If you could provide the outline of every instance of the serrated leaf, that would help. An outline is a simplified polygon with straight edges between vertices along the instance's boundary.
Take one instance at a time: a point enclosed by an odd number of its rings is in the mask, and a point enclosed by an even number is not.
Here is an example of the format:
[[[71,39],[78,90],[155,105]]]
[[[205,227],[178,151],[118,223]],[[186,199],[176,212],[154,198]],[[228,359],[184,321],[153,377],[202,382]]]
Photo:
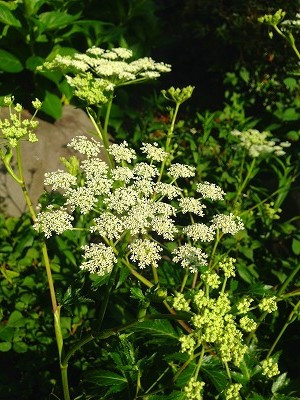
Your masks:
[[[114,372],[106,370],[96,370],[98,371],[94,371],[87,373],[85,379],[89,382],[93,383],[99,386],[109,386],[120,385],[125,387],[127,384],[127,380],[122,376]]]
[[[174,391],[168,395],[149,395],[151,396],[147,397],[148,399],[149,400],[183,400],[186,398],[184,393],[178,391]]]
[[[11,73],[17,73],[22,71],[23,70],[23,66],[19,59],[15,56],[6,50],[0,49],[0,69],[6,72]]]
[[[139,300],[144,300],[145,297],[142,291],[139,287],[134,287],[130,289],[132,299],[133,298]]]
[[[272,385],[272,386],[271,390],[274,395],[278,390],[279,390],[285,386],[287,382],[287,373],[282,373],[284,374],[279,375],[276,380]]]
[[[179,337],[177,333],[170,322],[166,320],[155,320],[151,321],[144,321],[136,325],[132,329],[133,331],[142,333],[142,334],[154,336],[156,337],[169,339],[178,340],[178,336]]]
[[[228,382],[228,378],[226,372],[223,370],[222,365],[218,360],[211,356],[206,356],[208,357],[204,357],[201,369],[203,372],[216,388],[218,392],[222,392],[225,389]]]
[[[9,9],[9,7],[3,3],[1,3],[0,6],[0,22],[4,23],[4,24],[16,27],[21,27],[21,24],[19,20],[13,15]]]
[[[62,114],[62,105],[61,101],[58,96],[54,94],[47,91],[44,100],[43,98],[43,102],[41,110],[45,112],[47,114],[51,116],[56,120],[60,118]]]

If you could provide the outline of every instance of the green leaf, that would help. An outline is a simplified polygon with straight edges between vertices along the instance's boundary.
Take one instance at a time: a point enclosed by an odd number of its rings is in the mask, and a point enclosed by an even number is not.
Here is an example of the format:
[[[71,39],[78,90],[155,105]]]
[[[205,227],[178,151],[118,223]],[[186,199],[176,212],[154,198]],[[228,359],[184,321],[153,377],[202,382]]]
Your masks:
[[[178,391],[174,391],[168,395],[149,395],[151,396],[147,397],[148,399],[149,400],[183,400],[186,398],[184,393]]]
[[[4,23],[4,24],[16,27],[21,27],[21,24],[19,20],[13,15],[9,9],[9,7],[2,2],[0,4],[0,22]]]
[[[13,311],[9,317],[8,321],[6,326],[9,327],[17,327],[24,326],[26,321],[26,320],[23,316],[19,311]]]
[[[282,373],[284,374],[279,375],[276,380],[273,384],[271,390],[274,395],[277,391],[278,391],[285,386],[286,386],[287,382],[287,373]]]
[[[294,238],[292,242],[292,249],[295,255],[299,255],[300,253],[300,240],[295,238]]]
[[[69,25],[79,18],[80,14],[72,15],[68,14],[64,12],[54,11],[48,11],[50,12],[45,12],[40,14],[39,17],[40,28],[40,32],[44,32],[52,30],[60,29]]]
[[[37,67],[43,64],[44,60],[42,57],[36,56],[32,56],[28,58],[25,63],[27,69],[31,71],[35,71]]]
[[[10,350],[12,346],[11,343],[7,342],[0,342],[0,351],[2,352],[6,352]]]
[[[218,392],[222,392],[225,389],[228,382],[228,378],[222,367],[221,363],[215,358],[211,356],[206,356],[208,357],[204,357],[201,369],[203,372],[216,388]]]
[[[26,343],[22,342],[17,342],[13,344],[13,348],[16,353],[25,353],[28,349],[28,347]]]
[[[12,54],[2,49],[0,49],[0,69],[6,72],[11,73],[17,73],[22,71],[23,67],[19,59]]]
[[[287,88],[288,89],[292,91],[293,90],[297,88],[298,86],[297,80],[295,78],[289,77],[283,80],[284,83]]]
[[[86,374],[86,380],[99,386],[109,386],[120,385],[125,387],[127,384],[127,380],[122,376],[114,372],[106,370],[98,370],[96,371],[90,372]]]
[[[145,321],[140,323],[136,325],[131,329],[135,331],[136,332],[140,332],[140,333],[153,336],[167,339],[171,339],[178,340],[178,335],[177,333],[170,322],[166,320],[154,320],[152,321]]]
[[[10,327],[4,326],[0,326],[0,339],[6,341],[12,341],[14,335],[15,329]]]
[[[295,108],[291,107],[283,111],[282,116],[282,120],[285,121],[297,121],[299,117],[299,113],[297,112]]]
[[[46,94],[44,100],[43,98],[42,111],[51,116],[56,120],[60,118],[62,114],[62,105],[61,101],[58,96],[54,94],[47,91],[46,90]]]

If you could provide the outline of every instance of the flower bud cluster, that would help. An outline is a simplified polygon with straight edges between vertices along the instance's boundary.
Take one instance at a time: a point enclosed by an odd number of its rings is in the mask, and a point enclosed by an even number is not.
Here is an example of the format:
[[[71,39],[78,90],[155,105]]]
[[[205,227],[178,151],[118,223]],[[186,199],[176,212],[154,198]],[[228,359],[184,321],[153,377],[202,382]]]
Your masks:
[[[10,107],[10,118],[0,119],[0,131],[1,135],[8,143],[10,147],[15,148],[21,139],[26,139],[30,142],[33,143],[38,141],[36,134],[34,132],[38,125],[38,121],[34,120],[34,116],[30,119],[22,119],[21,114],[23,108],[19,103],[14,107],[14,111],[11,109],[14,99],[13,97],[6,97],[3,102]],[[38,106],[41,104],[36,98],[35,105]]]
[[[274,296],[270,297],[266,297],[261,300],[258,306],[259,306],[260,310],[269,313],[271,313],[277,310],[277,308],[276,297]]]
[[[205,385],[206,384],[202,381],[198,381],[195,377],[192,377],[184,388],[185,395],[187,400],[201,400],[203,399],[202,392]]]
[[[240,400],[240,398],[241,398],[239,393],[241,388],[242,388],[242,384],[236,383],[229,385],[225,392],[225,399],[228,400]]]
[[[263,360],[261,364],[262,368],[262,374],[268,377],[268,378],[272,378],[274,376],[278,375],[280,372],[278,368],[278,364],[271,358],[270,358]]]

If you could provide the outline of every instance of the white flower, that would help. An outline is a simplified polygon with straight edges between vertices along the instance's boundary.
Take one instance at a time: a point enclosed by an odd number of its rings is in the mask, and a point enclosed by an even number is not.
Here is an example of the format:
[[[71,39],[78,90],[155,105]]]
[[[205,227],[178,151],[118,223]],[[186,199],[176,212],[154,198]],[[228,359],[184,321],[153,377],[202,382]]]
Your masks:
[[[233,136],[238,137],[240,141],[239,146],[246,149],[251,157],[255,158],[265,153],[274,153],[279,156],[286,154],[283,148],[291,146],[289,142],[282,142],[278,144],[278,138],[270,138],[271,134],[266,131],[261,132],[255,129],[249,129],[245,131],[241,132],[235,129],[231,133]]]
[[[89,245],[83,246],[84,253],[84,257],[85,261],[81,264],[80,269],[87,270],[91,273],[95,273],[102,276],[111,272],[115,263],[118,261],[114,254],[111,248],[101,243],[97,244],[93,243]]]
[[[193,167],[186,165],[178,163],[175,163],[171,165],[168,170],[168,174],[173,178],[175,179],[182,178],[187,178],[195,176],[195,167]]]
[[[157,268],[158,267],[157,260],[158,262],[161,258],[160,254],[163,249],[156,243],[147,239],[141,240],[143,239],[136,239],[129,247],[131,253],[130,258],[132,261],[137,262],[140,268],[142,269],[148,266],[152,265]]]
[[[155,192],[162,195],[162,196],[166,196],[169,200],[173,200],[172,199],[179,196],[181,192],[181,190],[175,186],[174,186],[171,184],[161,182],[157,182],[155,185]]]
[[[81,168],[85,173],[85,175],[87,180],[93,180],[98,178],[101,177],[107,176],[108,169],[108,165],[104,162],[100,160],[97,158],[91,158],[87,160],[84,160],[81,164]]]
[[[136,158],[136,154],[134,150],[129,148],[128,149],[128,144],[125,140],[120,144],[113,144],[109,146],[109,152],[114,158],[117,164],[118,163],[122,163],[120,162],[125,161],[130,164],[132,160]]]
[[[201,194],[203,198],[212,200],[213,201],[219,200],[223,200],[226,193],[218,186],[212,183],[205,181],[205,182],[197,184],[197,189],[195,190]]]
[[[129,183],[132,178],[133,180],[134,176],[133,172],[130,168],[126,167],[122,167],[121,166],[114,168],[111,172],[111,176],[113,180],[117,181],[121,181],[127,183]]]
[[[149,143],[143,143],[143,145],[141,148],[142,152],[145,153],[147,158],[154,161],[158,162],[162,162],[168,155],[167,151],[166,153],[162,148],[159,148],[157,143],[155,142],[153,145]]]
[[[43,232],[46,238],[52,237],[52,232],[59,234],[63,233],[64,231],[73,229],[71,222],[74,219],[73,216],[69,215],[66,210],[62,208],[60,209],[54,209],[53,206],[48,206],[46,210],[41,212],[37,214],[36,221],[33,227],[35,230]]]
[[[173,220],[164,216],[162,217],[154,217],[151,222],[151,229],[161,236],[165,239],[169,240],[173,240],[174,239],[174,235],[177,231],[177,229],[174,224]]]
[[[231,212],[230,215],[218,214],[213,217],[212,222],[212,226],[216,229],[220,229],[224,234],[229,233],[233,235],[237,234],[240,231],[244,229],[244,225],[240,217],[236,216],[234,216]]]
[[[88,157],[95,157],[100,153],[102,145],[98,142],[92,138],[90,139],[89,139],[85,136],[75,136],[67,146],[72,148],[85,155]]]
[[[213,226],[209,227],[204,224],[200,223],[196,223],[194,224],[193,224],[183,228],[183,233],[187,235],[189,237],[194,241],[209,242],[213,240],[215,235],[215,230]]]
[[[199,269],[197,268],[201,266],[207,265],[207,261],[206,260],[208,256],[206,253],[205,253],[200,249],[193,246],[189,244],[185,244],[172,251],[172,254],[174,254],[173,261],[176,262],[180,262],[183,268],[189,268],[191,272],[195,272]]]
[[[128,210],[137,203],[137,192],[131,187],[121,187],[116,189],[113,193],[109,194],[107,198],[104,199],[104,202],[110,210],[115,211],[118,213],[123,213],[123,212]]]
[[[106,212],[102,213],[99,217],[94,219],[94,221],[95,225],[91,226],[90,231],[99,233],[102,236],[104,236],[111,240],[114,239],[119,239],[121,235],[125,229],[123,222],[116,216],[110,213]]]
[[[69,173],[59,169],[59,170],[53,172],[45,173],[44,185],[52,185],[52,190],[57,190],[58,188],[65,189],[69,189],[71,186],[76,185],[77,180],[75,176],[74,176]]]
[[[80,210],[81,214],[87,214],[93,207],[96,204],[97,200],[94,191],[89,188],[85,187],[79,187],[75,189],[69,189],[65,194],[66,198],[67,196],[66,204],[71,206],[72,212],[77,206]]]
[[[137,164],[136,165],[133,170],[133,173],[139,177],[146,179],[152,178],[159,175],[159,172],[157,168],[146,163],[142,162],[141,162]]]
[[[181,198],[179,202],[179,205],[183,214],[188,213],[193,213],[197,215],[202,216],[204,215],[203,210],[206,206],[202,204],[200,200],[192,197],[187,197],[185,198]]]

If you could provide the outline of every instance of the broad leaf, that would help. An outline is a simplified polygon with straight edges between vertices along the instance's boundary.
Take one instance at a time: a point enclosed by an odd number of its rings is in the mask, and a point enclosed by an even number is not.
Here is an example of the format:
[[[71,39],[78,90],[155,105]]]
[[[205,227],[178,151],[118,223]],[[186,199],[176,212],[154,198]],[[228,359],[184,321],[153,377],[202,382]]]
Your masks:
[[[51,116],[56,120],[60,118],[62,114],[62,105],[61,101],[58,96],[54,94],[47,91],[46,90],[46,95],[44,99],[43,98],[42,111]]]
[[[6,72],[11,73],[17,73],[22,71],[23,67],[19,59],[12,54],[2,49],[0,49],[0,69]]]
[[[143,334],[167,339],[171,339],[178,340],[178,335],[177,333],[170,322],[166,320],[154,320],[152,321],[145,321],[140,323],[136,325],[131,329],[135,331],[135,332],[139,332]]]
[[[222,366],[218,360],[213,357],[209,356],[208,357],[204,357],[203,362],[201,368],[201,370],[213,384],[216,388],[218,392],[221,392],[225,389],[228,382],[228,378],[222,367]]]
[[[64,12],[54,11],[48,11],[50,12],[45,12],[40,14],[39,17],[40,28],[40,32],[44,32],[52,30],[60,29],[67,26],[79,18],[80,14],[72,15],[68,14]]]
[[[168,395],[149,395],[151,396],[147,397],[148,399],[149,400],[183,400],[186,398],[184,393],[178,391],[174,391]]]
[[[0,342],[0,352],[6,352],[10,350],[12,346],[10,342]]]
[[[127,384],[127,380],[122,376],[114,372],[106,370],[99,370],[87,373],[85,378],[86,380],[99,386],[112,386],[116,385],[123,386],[125,387]]]
[[[0,22],[4,23],[4,24],[16,27],[21,27],[21,24],[19,20],[13,15],[9,9],[9,7],[2,2],[0,4]]]

